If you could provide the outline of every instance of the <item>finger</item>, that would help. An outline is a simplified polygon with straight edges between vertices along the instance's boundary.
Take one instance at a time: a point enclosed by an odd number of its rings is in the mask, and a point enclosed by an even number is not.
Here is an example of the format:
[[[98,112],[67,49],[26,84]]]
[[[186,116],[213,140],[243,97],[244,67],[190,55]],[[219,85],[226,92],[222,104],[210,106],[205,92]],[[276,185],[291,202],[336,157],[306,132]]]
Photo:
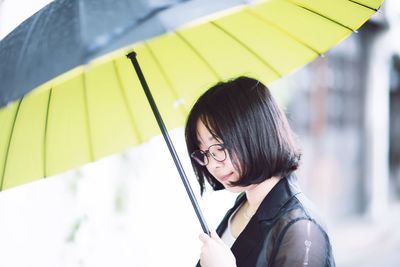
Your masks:
[[[214,229],[212,232],[211,230],[211,238],[218,242],[218,243],[223,244],[224,244],[224,243],[217,233],[216,232]]]
[[[210,234],[211,238],[215,238],[213,239],[219,238],[219,237],[215,230],[212,230]]]
[[[201,242],[206,243],[210,238],[207,234],[203,233],[202,232],[199,236],[200,241],[203,241]]]

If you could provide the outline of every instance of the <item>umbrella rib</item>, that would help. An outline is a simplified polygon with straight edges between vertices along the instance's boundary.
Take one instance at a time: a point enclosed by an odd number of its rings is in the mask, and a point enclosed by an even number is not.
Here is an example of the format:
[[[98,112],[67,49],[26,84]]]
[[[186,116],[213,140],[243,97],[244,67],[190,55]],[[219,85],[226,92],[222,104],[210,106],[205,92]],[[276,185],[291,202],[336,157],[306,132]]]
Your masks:
[[[333,19],[326,16],[311,9],[304,6],[298,5],[300,4],[292,3],[294,5],[298,7],[308,11],[314,14],[332,22],[350,31],[351,32],[355,31],[355,29],[352,29],[352,28],[341,23]]]
[[[18,103],[17,110],[16,110],[14,119],[11,130],[7,147],[4,164],[3,171],[1,178],[0,187],[0,191],[2,191],[4,183],[4,179],[7,165],[8,161],[8,157],[11,145],[11,142],[13,135],[15,127],[15,126],[19,112],[22,101],[24,98],[23,96],[20,101]]]
[[[269,20],[268,20],[254,12],[248,9],[244,11],[246,12],[260,20],[262,22],[270,26],[272,26],[282,32],[290,38],[296,42],[302,45],[312,51],[319,56],[320,56],[323,54],[308,44],[300,40],[288,31],[276,24]]]
[[[212,66],[208,62],[194,46],[180,33],[179,32],[175,32],[175,33],[198,57],[209,69],[215,76],[218,80],[222,80],[222,78]]]
[[[263,58],[260,56],[248,46],[243,42],[241,41],[235,36],[223,28],[214,21],[210,21],[210,24],[214,26],[226,34],[231,38],[234,40],[244,48],[266,66],[276,74],[279,78],[282,77],[282,74],[270,64]]]
[[[87,137],[89,148],[90,157],[90,161],[94,161],[94,156],[93,145],[91,141],[92,139],[92,133],[89,120],[89,110],[87,92],[85,75],[86,74],[82,73],[82,81],[84,96],[85,113],[85,117],[87,130]]]
[[[45,123],[44,140],[43,139],[44,144],[43,149],[43,161],[44,159],[43,166],[44,179],[47,175],[47,135],[48,129],[49,113],[51,100],[53,87],[52,89],[51,87],[50,89],[47,106]]]
[[[359,5],[374,11],[376,11],[374,12],[378,11],[379,7],[378,9],[371,7],[367,5],[354,0],[348,0],[348,1]]]
[[[152,57],[154,61],[171,90],[173,95],[176,98],[174,99],[179,99],[179,97],[171,81],[168,77],[166,73],[162,67],[160,62],[159,62],[147,42],[144,45],[149,52],[150,56]],[[184,117],[185,117],[187,113],[186,110],[183,105],[179,105],[179,109],[182,113]]]
[[[136,136],[137,136],[139,144],[142,140],[142,138],[141,136],[138,128],[135,124],[135,120],[132,112],[129,106],[128,98],[126,94],[126,90],[124,88],[120,74],[119,69],[115,60],[112,61],[112,62],[115,70],[117,79],[119,86],[123,99],[125,106],[128,111],[129,116],[131,123],[132,129]]]

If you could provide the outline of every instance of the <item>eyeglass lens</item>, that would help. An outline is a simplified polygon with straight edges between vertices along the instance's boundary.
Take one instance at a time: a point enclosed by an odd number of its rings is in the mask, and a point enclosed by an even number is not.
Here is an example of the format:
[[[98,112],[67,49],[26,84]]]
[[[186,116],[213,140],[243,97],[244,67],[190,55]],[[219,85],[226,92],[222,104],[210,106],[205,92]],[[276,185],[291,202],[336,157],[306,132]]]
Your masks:
[[[209,147],[207,151],[198,150],[194,151],[191,155],[199,164],[204,166],[208,164],[208,156],[210,155],[217,161],[221,162],[225,160],[226,156],[225,149],[223,145],[224,144],[214,144]]]

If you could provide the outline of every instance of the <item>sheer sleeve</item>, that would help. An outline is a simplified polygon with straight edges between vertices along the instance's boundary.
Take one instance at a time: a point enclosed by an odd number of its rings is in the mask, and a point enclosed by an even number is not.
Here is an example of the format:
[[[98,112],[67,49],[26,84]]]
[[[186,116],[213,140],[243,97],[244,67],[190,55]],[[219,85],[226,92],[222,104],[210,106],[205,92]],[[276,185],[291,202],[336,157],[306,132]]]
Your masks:
[[[273,259],[272,266],[276,267],[281,266],[285,267],[290,266],[301,266],[314,267],[329,266],[330,243],[326,234],[321,227],[312,221],[306,219],[302,219],[294,222],[289,225],[281,238],[281,240],[278,244],[275,256]]]

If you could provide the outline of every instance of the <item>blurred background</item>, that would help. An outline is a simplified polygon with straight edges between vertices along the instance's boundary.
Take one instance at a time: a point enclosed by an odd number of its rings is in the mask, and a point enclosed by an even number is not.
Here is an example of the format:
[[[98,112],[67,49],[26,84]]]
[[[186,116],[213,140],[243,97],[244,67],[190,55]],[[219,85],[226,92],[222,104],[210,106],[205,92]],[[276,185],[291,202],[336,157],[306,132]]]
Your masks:
[[[386,0],[378,13],[355,33],[312,63],[269,86],[286,112],[303,150],[303,160],[298,176],[303,190],[316,205],[325,219],[331,238],[337,266],[400,266],[400,232],[397,228],[400,221],[400,2],[395,0]],[[201,229],[162,138],[157,136],[147,143],[58,176],[0,192],[0,266],[161,266],[192,266],[197,262],[200,245],[198,238]],[[215,228],[228,207],[232,205],[236,195],[208,190],[201,199],[185,149],[183,129],[176,129],[171,135],[210,227]],[[0,39],[20,23],[50,1],[0,0]],[[153,212],[162,204],[162,211]]]

